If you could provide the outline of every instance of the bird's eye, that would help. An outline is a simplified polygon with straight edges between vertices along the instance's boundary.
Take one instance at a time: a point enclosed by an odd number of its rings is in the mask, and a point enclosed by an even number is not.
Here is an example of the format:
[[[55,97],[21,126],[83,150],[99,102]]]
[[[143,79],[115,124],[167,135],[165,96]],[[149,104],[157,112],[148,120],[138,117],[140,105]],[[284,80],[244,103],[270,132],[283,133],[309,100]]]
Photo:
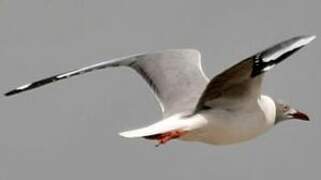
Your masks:
[[[284,106],[283,109],[284,113],[285,112],[289,110],[289,107],[288,106]]]

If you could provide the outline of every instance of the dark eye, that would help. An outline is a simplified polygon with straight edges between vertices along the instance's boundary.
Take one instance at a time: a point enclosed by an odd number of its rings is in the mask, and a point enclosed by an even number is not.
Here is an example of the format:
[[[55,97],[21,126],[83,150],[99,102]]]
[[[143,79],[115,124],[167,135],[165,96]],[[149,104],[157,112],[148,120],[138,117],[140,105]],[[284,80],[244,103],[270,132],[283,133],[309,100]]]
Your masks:
[[[284,106],[283,109],[284,113],[285,112],[289,110],[289,107],[288,106]]]

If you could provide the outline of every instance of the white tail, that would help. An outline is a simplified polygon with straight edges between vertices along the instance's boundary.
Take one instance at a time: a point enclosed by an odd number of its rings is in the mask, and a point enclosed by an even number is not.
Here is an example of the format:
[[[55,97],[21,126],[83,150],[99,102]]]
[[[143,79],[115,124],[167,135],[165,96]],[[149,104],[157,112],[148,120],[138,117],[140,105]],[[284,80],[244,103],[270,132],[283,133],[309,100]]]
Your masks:
[[[138,129],[127,131],[119,133],[119,135],[128,138],[133,138],[150,136],[154,135],[161,134],[176,130],[186,130],[188,127],[188,121],[184,120],[182,116],[180,115],[174,115],[149,126]]]

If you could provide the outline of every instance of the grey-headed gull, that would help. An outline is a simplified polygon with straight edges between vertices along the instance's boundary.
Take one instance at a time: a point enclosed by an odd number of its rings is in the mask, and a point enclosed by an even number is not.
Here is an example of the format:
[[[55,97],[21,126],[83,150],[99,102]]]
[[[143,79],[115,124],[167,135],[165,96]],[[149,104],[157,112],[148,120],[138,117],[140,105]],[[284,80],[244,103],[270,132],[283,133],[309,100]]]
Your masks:
[[[266,95],[261,94],[261,87],[263,74],[271,69],[276,65],[315,39],[315,36],[298,36],[279,43],[240,62],[221,73],[211,80],[207,78],[202,69],[200,51],[192,49],[175,49],[156,52],[125,57],[103,62],[57,75],[24,85],[5,93],[6,97],[45,85],[60,80],[69,78],[73,76],[109,67],[118,67],[122,66],[132,68],[144,78],[150,87],[160,105],[163,116],[162,120],[145,127],[120,133],[121,136],[129,138],[136,138],[141,137],[146,139],[157,140],[158,144],[163,144],[172,139],[179,139],[187,141],[196,141],[211,144],[229,144],[236,143],[251,139],[261,134],[280,122],[291,119],[310,120],[307,115],[297,110]]]

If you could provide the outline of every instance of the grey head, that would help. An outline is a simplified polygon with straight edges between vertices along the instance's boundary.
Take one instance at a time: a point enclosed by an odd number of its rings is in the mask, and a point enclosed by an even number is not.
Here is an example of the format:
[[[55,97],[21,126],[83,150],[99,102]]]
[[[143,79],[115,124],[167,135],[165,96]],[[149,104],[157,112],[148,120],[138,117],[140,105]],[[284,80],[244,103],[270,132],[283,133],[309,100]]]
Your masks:
[[[275,124],[282,122],[286,120],[295,119],[299,120],[308,121],[310,120],[308,116],[304,113],[298,110],[293,108],[287,104],[284,103],[279,101],[275,101],[276,107],[276,115]]]

